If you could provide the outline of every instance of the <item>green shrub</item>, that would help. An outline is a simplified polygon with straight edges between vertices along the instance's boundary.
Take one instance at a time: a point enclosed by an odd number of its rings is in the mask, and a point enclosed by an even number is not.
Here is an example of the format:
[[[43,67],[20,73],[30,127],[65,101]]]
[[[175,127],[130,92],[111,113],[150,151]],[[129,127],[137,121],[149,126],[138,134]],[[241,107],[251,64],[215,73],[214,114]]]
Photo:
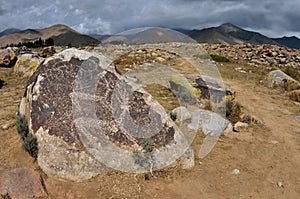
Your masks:
[[[152,172],[153,167],[152,169],[153,163],[152,165],[153,159],[153,154],[152,154],[154,147],[153,141],[151,139],[145,138],[142,143],[143,150],[144,150],[143,152],[135,151],[133,153],[133,158],[135,163],[148,170],[151,174]]]
[[[228,62],[231,61],[227,58],[219,55],[211,54],[210,55],[212,59],[213,60],[217,62]]]
[[[18,113],[17,116],[17,120],[16,125],[18,134],[19,134],[23,141],[23,149],[27,151],[32,157],[37,158],[38,152],[38,144],[36,136],[29,132],[27,121],[25,116]]]
[[[142,146],[146,153],[152,152],[154,148],[154,145],[152,140],[150,139],[144,139],[142,145]]]
[[[29,132],[28,126],[27,123],[25,116],[18,113],[17,116],[17,120],[16,125],[17,131],[21,137],[23,141],[24,141],[27,136],[28,136]]]
[[[23,147],[32,157],[37,158],[38,152],[38,144],[36,136],[32,135],[34,134],[29,133],[27,137],[24,140]]]

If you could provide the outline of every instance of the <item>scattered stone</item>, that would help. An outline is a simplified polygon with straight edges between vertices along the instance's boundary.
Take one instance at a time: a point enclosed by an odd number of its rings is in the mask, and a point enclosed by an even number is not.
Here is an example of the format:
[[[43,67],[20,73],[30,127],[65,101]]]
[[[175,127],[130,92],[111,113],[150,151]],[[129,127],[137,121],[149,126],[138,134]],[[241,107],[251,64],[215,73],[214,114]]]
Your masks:
[[[182,122],[188,120],[192,119],[191,118],[191,115],[187,108],[182,106],[181,106],[179,107],[178,107],[174,109],[170,112],[172,112],[172,114],[176,115],[176,121]]]
[[[249,123],[247,124],[251,123],[255,124],[261,127],[265,126],[264,125],[264,122],[259,118],[256,116],[248,114],[242,114],[241,117],[242,122]]]
[[[55,48],[52,46],[47,46],[49,47],[44,47],[41,52],[38,53],[39,56],[45,58],[47,58],[53,56],[56,52]]]
[[[300,129],[296,129],[298,130],[295,130],[295,133],[300,134]]]
[[[243,67],[236,67],[235,70],[241,73],[248,73],[246,71],[241,68]]]
[[[282,182],[280,181],[278,181],[277,184],[278,187],[283,188],[284,186]]]
[[[205,44],[204,47],[208,52],[210,54],[217,54],[222,56],[227,57],[233,60],[242,61],[249,60],[249,65],[256,67],[274,67],[274,65],[280,68],[291,67],[296,68],[300,66],[299,50],[294,50],[292,51],[288,48],[283,48],[279,46],[273,45],[251,45],[253,46],[248,48],[246,44],[236,45],[227,45],[226,48],[222,47],[223,44]]]
[[[5,130],[6,130],[14,126],[16,122],[14,121],[16,120],[11,120],[7,122],[3,125],[2,124],[2,129]]]
[[[31,169],[25,168],[15,168],[17,169],[12,169],[0,170],[0,195],[10,194],[8,195],[12,198],[20,199],[23,198],[46,198],[47,194],[42,182],[43,181],[40,175],[35,171]]]
[[[236,175],[240,174],[240,170],[238,169],[233,169],[231,173],[235,175]]]
[[[300,116],[295,116],[295,119],[298,121],[300,121]]]
[[[218,114],[210,111],[204,110],[198,110],[191,113],[192,115],[192,120],[188,127],[195,130],[201,129],[204,134],[206,135],[213,136],[217,136],[226,135],[230,132],[232,132],[232,125],[229,121]]]
[[[274,109],[274,107],[272,106],[267,106],[266,109],[270,111],[273,111]]]
[[[241,132],[247,130],[249,125],[246,123],[242,122],[238,122],[234,124],[234,126],[233,130],[237,132]]]
[[[271,140],[270,143],[273,144],[278,144],[279,142],[275,140]]]
[[[15,53],[12,48],[9,47],[5,49],[0,51],[0,67],[13,67],[17,60],[17,57]]]
[[[283,109],[280,109],[280,112],[286,115],[291,115],[292,113],[287,110]]]

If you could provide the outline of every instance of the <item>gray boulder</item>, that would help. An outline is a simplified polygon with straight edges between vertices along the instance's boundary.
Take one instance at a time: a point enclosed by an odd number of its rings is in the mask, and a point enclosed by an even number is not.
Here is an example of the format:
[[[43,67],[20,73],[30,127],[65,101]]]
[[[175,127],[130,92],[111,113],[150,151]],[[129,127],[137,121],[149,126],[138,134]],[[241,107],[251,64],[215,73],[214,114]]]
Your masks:
[[[284,71],[278,70],[274,70],[270,72],[264,80],[265,85],[271,88],[278,87],[286,88],[289,87],[293,87],[295,88],[300,87],[300,83],[288,75],[283,72]]]
[[[190,145],[181,131],[171,119],[162,106],[149,94],[138,85],[117,73],[110,60],[101,55],[73,49],[68,49],[60,53],[48,58],[41,64],[30,78],[20,106],[20,113],[27,117],[29,129],[37,138],[39,151],[37,160],[40,167],[46,174],[65,179],[77,181],[88,179],[112,168],[118,170],[130,172],[145,172],[163,168],[173,163],[187,151]]]

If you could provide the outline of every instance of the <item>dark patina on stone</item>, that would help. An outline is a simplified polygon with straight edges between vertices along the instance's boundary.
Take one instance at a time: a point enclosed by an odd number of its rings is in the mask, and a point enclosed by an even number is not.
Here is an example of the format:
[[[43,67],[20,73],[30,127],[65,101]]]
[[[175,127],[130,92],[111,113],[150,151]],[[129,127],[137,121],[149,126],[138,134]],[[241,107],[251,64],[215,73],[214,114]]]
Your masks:
[[[154,151],[158,151],[161,147],[166,147],[170,145],[178,145],[177,150],[183,148],[177,144],[181,142],[175,139],[181,139],[181,135],[178,135],[179,130],[162,108],[155,100],[151,100],[151,95],[140,89],[134,90],[134,84],[116,72],[114,66],[102,57],[83,51],[73,49],[69,49],[59,54],[45,60],[37,69],[31,77],[28,83],[20,108],[20,112],[28,117],[30,131],[37,136],[39,147],[38,162],[40,166],[47,174],[67,179],[78,180],[87,179],[104,171],[105,167],[94,155],[92,151],[99,150],[96,145],[97,139],[88,140],[92,147],[83,142],[73,119],[88,118],[93,119],[95,113],[97,123],[101,130],[90,134],[96,138],[103,136],[114,145],[132,152],[137,149],[143,149],[144,137],[137,134],[140,130],[142,135],[147,134],[148,130],[155,132],[146,137],[153,142]],[[79,114],[74,118],[74,107],[78,108],[78,104],[74,104],[74,95],[83,97],[79,97]],[[77,89],[76,81],[83,69],[88,72],[83,72],[82,77],[87,77],[87,81],[81,81]],[[89,78],[98,80],[94,91],[89,84]],[[84,106],[89,108],[90,104],[95,104],[94,113],[89,112],[84,110]],[[175,152],[167,152],[165,156],[173,155],[177,157]],[[130,128],[136,124],[137,128]],[[119,93],[115,92],[118,87]],[[114,105],[111,101],[116,100]],[[117,120],[118,113],[120,116]],[[84,124],[88,126],[91,124]]]

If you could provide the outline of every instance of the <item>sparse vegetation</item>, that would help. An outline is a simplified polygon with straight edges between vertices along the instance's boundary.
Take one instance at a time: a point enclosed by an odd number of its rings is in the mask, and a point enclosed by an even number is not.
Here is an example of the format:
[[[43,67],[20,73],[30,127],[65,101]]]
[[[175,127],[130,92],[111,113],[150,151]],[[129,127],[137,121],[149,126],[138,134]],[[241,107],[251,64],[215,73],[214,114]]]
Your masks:
[[[1,199],[11,199],[10,195],[7,193],[3,195],[1,193]]]
[[[212,59],[213,60],[217,62],[228,62],[231,61],[227,58],[219,55],[214,54],[210,54],[210,55]]]
[[[143,151],[144,152],[141,152],[137,151],[133,152],[133,158],[135,162],[135,163],[148,170],[152,175],[153,168],[151,167],[153,167],[152,163],[153,157],[152,153],[154,148],[154,145],[152,140],[148,138],[145,138],[142,143]],[[149,178],[145,178],[147,177],[146,176],[150,177],[147,175],[146,174],[144,178],[149,180]]]
[[[226,99],[224,103],[225,103],[226,113],[226,117],[233,123],[235,123],[239,121],[241,113],[241,104],[238,102],[237,102],[230,100]]]
[[[283,72],[290,76],[296,80],[300,82],[300,71],[296,69],[294,69],[294,68],[290,66],[285,68],[284,67]]]
[[[17,131],[22,139],[23,141],[23,147],[32,157],[37,158],[38,152],[38,145],[36,136],[35,136],[29,132],[28,125],[25,116],[18,113],[17,116],[17,121],[16,123]]]

